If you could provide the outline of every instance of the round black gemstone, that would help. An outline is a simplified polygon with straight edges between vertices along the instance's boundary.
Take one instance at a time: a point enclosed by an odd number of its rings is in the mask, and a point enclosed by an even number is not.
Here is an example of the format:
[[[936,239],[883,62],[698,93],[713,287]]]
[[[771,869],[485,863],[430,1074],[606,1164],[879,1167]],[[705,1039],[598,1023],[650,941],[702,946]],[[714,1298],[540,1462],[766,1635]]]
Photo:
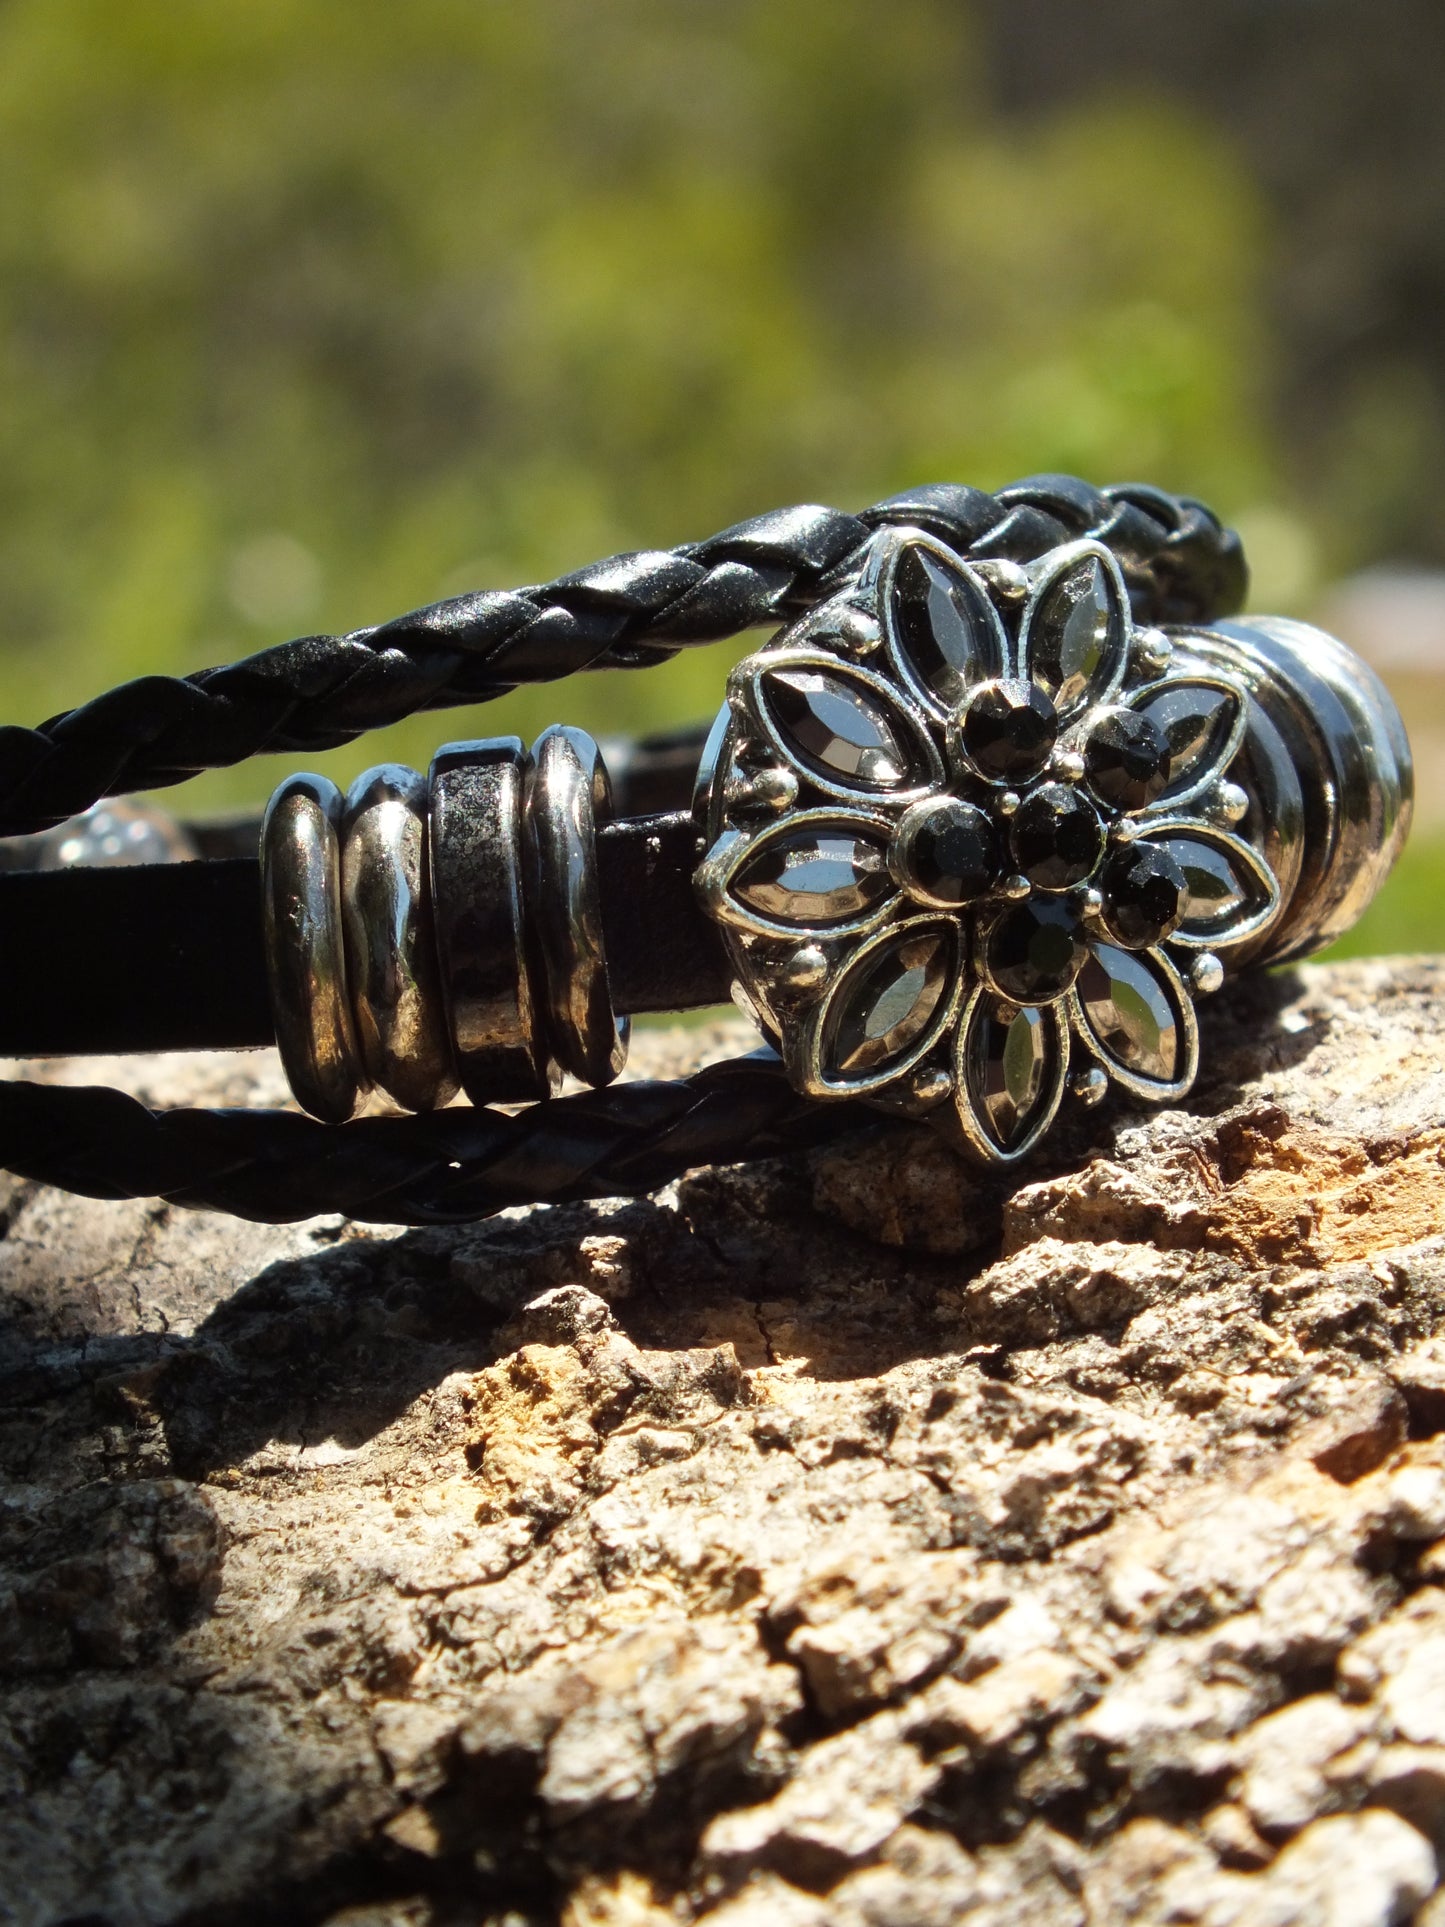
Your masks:
[[[1104,918],[1111,933],[1124,948],[1140,949],[1162,941],[1178,927],[1187,904],[1188,884],[1183,869],[1165,847],[1141,842],[1123,849],[1110,860],[1103,877]]]
[[[1069,786],[1054,783],[1043,785],[1025,798],[1011,822],[1010,843],[1017,869],[1039,888],[1054,891],[1070,888],[1090,877],[1104,852],[1105,831],[1093,804]]]
[[[1000,994],[1024,1006],[1056,999],[1071,987],[1087,957],[1087,946],[1075,913],[1064,903],[1031,900],[1006,910],[993,925],[986,940],[986,966],[989,977]]]
[[[1085,748],[1085,767],[1089,785],[1102,802],[1122,810],[1137,810],[1154,801],[1167,788],[1171,772],[1171,755],[1168,740],[1156,721],[1139,712],[1121,709],[1108,712],[1092,729]]]
[[[1042,769],[1052,751],[1057,737],[1057,717],[1053,704],[1045,692],[1029,682],[999,679],[982,685],[971,696],[956,727],[956,740],[969,764],[982,776],[993,782],[1016,784],[1028,780]]]
[[[900,882],[911,894],[934,906],[953,907],[972,901],[985,892],[998,876],[1001,865],[998,835],[986,812],[955,797],[928,799],[910,810],[900,822],[894,845],[894,861]]]

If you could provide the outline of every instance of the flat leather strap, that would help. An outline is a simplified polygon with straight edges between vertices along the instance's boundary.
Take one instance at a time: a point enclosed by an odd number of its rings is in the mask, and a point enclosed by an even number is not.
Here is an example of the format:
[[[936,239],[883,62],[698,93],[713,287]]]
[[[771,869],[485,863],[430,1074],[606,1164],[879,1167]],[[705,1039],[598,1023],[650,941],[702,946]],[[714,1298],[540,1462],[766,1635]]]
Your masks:
[[[274,1041],[261,931],[259,864],[253,856],[148,866],[0,874],[0,1056],[78,1055],[266,1045]],[[683,1009],[727,1001],[730,978],[717,930],[698,908],[690,882],[697,855],[697,828],[690,814],[672,813],[615,821],[598,833],[598,857],[611,991],[619,1015]]]

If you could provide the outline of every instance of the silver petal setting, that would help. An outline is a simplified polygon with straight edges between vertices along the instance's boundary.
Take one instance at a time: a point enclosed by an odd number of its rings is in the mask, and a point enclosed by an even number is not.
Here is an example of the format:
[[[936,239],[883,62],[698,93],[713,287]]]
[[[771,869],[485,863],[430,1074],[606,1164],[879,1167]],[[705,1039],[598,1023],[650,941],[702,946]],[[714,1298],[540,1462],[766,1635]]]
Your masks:
[[[1219,956],[1262,935],[1280,908],[1280,885],[1220,798],[1245,794],[1225,781],[1244,743],[1251,702],[1243,687],[1178,649],[1166,674],[1161,638],[1135,629],[1123,574],[1109,549],[1090,539],[1061,546],[1025,569],[970,566],[921,529],[884,529],[836,593],[737,666],[698,781],[706,850],[695,875],[701,904],[722,930],[735,971],[735,995],[779,1049],[796,1090],[819,1099],[853,1098],[940,1124],[979,1161],[1010,1167],[1037,1148],[1061,1111],[1079,1051],[1092,1068],[1072,1082],[1089,1099],[1108,1083],[1149,1102],[1174,1101],[1189,1090],[1199,1064],[1193,985],[1216,981]],[[1073,960],[1063,972],[1014,926],[1031,915]],[[985,758],[956,749],[964,728],[991,730]],[[1048,731],[1037,755],[1023,741],[1029,728]],[[1016,785],[992,767],[1013,757]]]

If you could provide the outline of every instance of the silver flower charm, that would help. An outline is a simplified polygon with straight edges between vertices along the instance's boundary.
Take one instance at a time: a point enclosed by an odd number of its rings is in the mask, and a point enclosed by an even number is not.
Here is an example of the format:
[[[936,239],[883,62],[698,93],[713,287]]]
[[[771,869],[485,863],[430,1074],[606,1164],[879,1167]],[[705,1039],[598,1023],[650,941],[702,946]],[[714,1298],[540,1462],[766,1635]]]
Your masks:
[[[709,851],[697,873],[702,902],[725,930],[742,1000],[780,1047],[794,1085],[810,1095],[862,1097],[924,1112],[951,1099],[966,1143],[987,1161],[1010,1162],[1026,1154],[1050,1126],[1068,1083],[1072,1036],[1089,1061],[1074,1087],[1092,1101],[1113,1081],[1141,1096],[1166,1100],[1188,1090],[1199,1062],[1193,996],[1218,987],[1221,952],[1257,936],[1278,910],[1279,889],[1263,859],[1234,829],[1250,805],[1244,792],[1224,779],[1247,725],[1245,690],[1213,672],[1170,669],[1170,639],[1133,624],[1123,578],[1109,550],[1088,540],[1054,550],[1029,569],[965,565],[940,542],[911,529],[879,535],[857,583],[738,665],[710,747]]]

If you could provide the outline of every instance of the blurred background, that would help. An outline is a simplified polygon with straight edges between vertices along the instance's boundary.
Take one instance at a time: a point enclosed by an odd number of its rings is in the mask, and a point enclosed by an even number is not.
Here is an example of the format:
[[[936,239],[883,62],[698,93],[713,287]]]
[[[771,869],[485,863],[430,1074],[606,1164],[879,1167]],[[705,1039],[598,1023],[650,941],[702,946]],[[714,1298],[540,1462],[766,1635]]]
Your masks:
[[[857,506],[926,479],[999,483],[1051,467],[1200,494],[1243,530],[1254,567],[1252,607],[1311,616],[1347,636],[1391,681],[1414,735],[1422,796],[1412,849],[1350,949],[1435,948],[1445,942],[1445,15],[1437,0],[999,0],[407,0],[246,0],[6,0],[0,8],[0,664],[8,716],[32,722],[137,672],[195,669],[309,630],[345,630],[461,590],[539,580],[620,548],[668,545],[795,499]],[[639,676],[601,675],[416,723],[324,760],[341,781],[385,753],[423,764],[441,738],[573,720],[599,731],[656,727],[710,712],[735,644]],[[205,778],[179,795],[188,812],[260,800],[282,771],[267,764]]]

